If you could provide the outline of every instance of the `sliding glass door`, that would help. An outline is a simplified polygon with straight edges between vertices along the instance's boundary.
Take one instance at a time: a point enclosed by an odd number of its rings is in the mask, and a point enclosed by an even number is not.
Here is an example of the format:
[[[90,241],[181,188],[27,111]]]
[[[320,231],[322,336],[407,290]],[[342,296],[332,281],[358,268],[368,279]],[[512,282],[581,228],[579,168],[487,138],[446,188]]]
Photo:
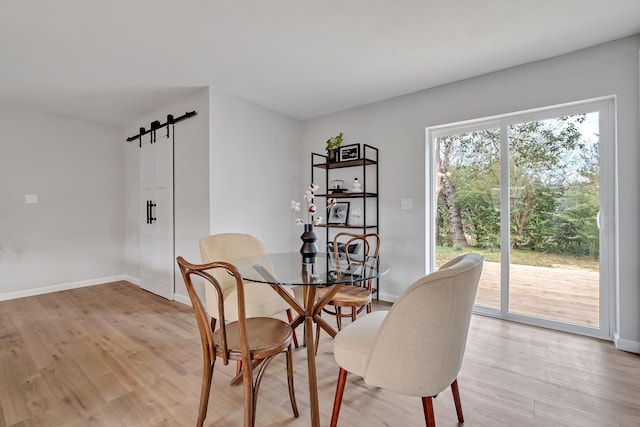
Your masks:
[[[598,101],[428,129],[428,199],[433,202],[429,220],[429,264],[433,269],[460,253],[473,251],[485,255],[485,264],[476,300],[476,312],[587,335],[609,338],[612,312],[610,308],[614,259],[613,230],[614,184],[613,177],[614,157],[612,101]]]
[[[500,250],[501,245],[500,232],[500,206],[499,201],[501,174],[500,153],[501,153],[500,128],[489,125],[487,128],[475,127],[468,129],[454,129],[434,137],[434,144],[436,212],[434,219],[435,244],[432,250],[426,253],[434,252],[436,265],[439,266],[462,252],[472,251],[476,248],[482,248],[487,264],[484,268],[477,297],[477,304],[498,311],[501,305]]]

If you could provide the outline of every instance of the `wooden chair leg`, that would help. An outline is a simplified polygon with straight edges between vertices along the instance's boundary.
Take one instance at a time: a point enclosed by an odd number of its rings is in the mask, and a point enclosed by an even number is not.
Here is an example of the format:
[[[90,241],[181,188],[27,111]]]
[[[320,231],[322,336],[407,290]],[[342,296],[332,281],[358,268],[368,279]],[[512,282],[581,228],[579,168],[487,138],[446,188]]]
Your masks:
[[[298,347],[298,342],[296,333],[295,329],[292,329],[293,334],[293,338],[294,346],[297,350]],[[291,309],[287,309],[286,311],[287,317],[289,324],[291,324],[293,320],[292,316],[292,312]]]
[[[342,314],[341,307],[337,306],[335,307],[336,313],[336,315],[337,327],[339,331],[342,329]]]
[[[253,379],[253,374],[251,366],[251,362],[250,361],[242,372],[242,379],[244,390],[244,427],[253,427],[255,424],[255,412],[257,392],[256,388],[259,387],[259,381],[256,380],[257,384],[254,388]]]
[[[317,355],[321,330],[321,327],[317,324],[316,323],[316,327],[315,346],[315,354]]]
[[[247,368],[243,374],[243,382],[250,381],[254,381],[250,389],[252,394],[251,403],[252,407],[251,412],[251,416],[252,416],[250,425],[251,427],[255,426],[255,417],[260,384],[268,366],[275,357],[271,356],[265,359],[255,360],[252,363],[253,369],[257,368],[256,370],[255,379],[253,371],[250,375],[246,375]],[[248,391],[247,387],[245,385],[245,393]],[[290,345],[287,350],[290,351],[291,347]],[[247,424],[245,417],[245,425]],[[247,401],[245,396],[245,402]]]
[[[293,363],[292,350],[290,345],[286,353],[286,363],[288,383],[290,401],[294,415],[297,419],[299,417],[299,413],[295,397],[294,383],[293,370]]]
[[[347,373],[348,373],[345,369],[340,368],[337,384],[336,392],[334,400],[331,420],[330,427],[336,427],[337,425],[340,409],[345,387],[346,383]]]
[[[243,377],[244,373],[242,369],[241,369],[239,373],[230,381],[230,385],[235,386],[242,383],[243,381]],[[256,370],[262,364],[265,359],[261,359],[257,360],[253,360],[251,367],[252,370]]]
[[[436,427],[432,399],[431,395],[427,397],[423,397],[422,400],[423,408],[425,416],[426,427]]]
[[[357,313],[357,308],[356,306],[352,306],[351,309],[351,321],[352,323],[355,322]]]
[[[457,379],[452,382],[451,387],[452,392],[457,415],[459,423],[464,423],[464,419],[461,404],[458,385],[457,383]]]
[[[201,394],[198,417],[197,424],[198,427],[202,427],[207,414],[208,403],[209,399],[212,377],[215,361],[206,360],[206,357],[204,361],[203,374],[203,378],[201,388]]]

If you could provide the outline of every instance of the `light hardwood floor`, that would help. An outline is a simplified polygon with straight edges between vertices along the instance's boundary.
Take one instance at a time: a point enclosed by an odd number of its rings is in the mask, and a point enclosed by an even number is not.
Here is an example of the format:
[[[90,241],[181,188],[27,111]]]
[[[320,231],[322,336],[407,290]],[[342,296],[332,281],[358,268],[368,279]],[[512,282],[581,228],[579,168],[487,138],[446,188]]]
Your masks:
[[[108,284],[0,302],[0,426],[191,426],[195,424],[201,381],[201,350],[198,333],[190,307],[154,296],[127,282]],[[640,426],[640,356],[616,350],[612,343],[484,317],[473,316],[465,358],[459,381],[466,426]],[[339,425],[346,427],[361,426],[424,426],[420,400],[365,386],[360,378],[349,376]],[[257,426],[309,426],[309,415],[305,349],[294,350],[296,393],[301,418],[293,418],[288,399],[283,357],[273,360],[263,380],[258,401]],[[228,384],[235,367],[216,363],[206,426],[239,426],[242,422],[242,388]],[[323,333],[318,354],[317,365],[322,425],[328,425],[338,370],[333,358],[331,339]],[[434,402],[438,427],[458,426],[450,391],[446,390]]]

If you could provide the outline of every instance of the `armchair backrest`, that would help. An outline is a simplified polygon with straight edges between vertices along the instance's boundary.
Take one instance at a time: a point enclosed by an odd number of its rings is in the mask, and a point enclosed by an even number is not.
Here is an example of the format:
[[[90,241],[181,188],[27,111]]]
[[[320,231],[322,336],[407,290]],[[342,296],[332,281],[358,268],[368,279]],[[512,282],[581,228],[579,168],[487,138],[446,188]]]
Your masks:
[[[390,310],[380,328],[367,362],[364,379],[368,384],[384,388],[402,394],[421,397],[436,395],[449,386],[457,377],[463,358],[471,315],[483,263],[483,257],[477,254],[465,254],[451,260],[436,271],[418,280],[402,293]]]
[[[217,262],[225,262],[232,263],[240,259],[248,257],[266,254],[266,249],[262,243],[255,237],[249,234],[235,233],[223,233],[209,236],[202,238],[199,243],[200,247],[201,257],[203,263]],[[236,281],[232,276],[221,270],[211,272],[220,286],[223,296],[230,292],[236,285]],[[207,312],[216,319],[218,318],[218,295],[210,286],[206,286],[205,291]]]

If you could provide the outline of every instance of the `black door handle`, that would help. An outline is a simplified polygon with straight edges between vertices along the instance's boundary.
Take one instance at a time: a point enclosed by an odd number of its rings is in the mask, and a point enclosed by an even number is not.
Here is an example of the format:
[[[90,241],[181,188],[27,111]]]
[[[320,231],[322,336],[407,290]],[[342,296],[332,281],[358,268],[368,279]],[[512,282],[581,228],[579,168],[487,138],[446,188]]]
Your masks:
[[[149,201],[149,224],[151,224],[158,219],[153,216],[153,208],[156,207],[156,204],[151,201]]]

